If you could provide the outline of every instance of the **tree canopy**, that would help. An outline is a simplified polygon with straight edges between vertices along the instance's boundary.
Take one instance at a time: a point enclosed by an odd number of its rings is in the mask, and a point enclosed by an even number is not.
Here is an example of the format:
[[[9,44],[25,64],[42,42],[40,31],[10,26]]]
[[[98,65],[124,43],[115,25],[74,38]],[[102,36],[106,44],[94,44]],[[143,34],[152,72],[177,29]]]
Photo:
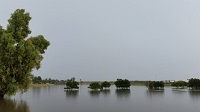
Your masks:
[[[195,90],[200,89],[200,79],[194,78],[190,78],[192,79],[189,79],[188,83],[188,87],[192,89],[197,89]]]
[[[96,90],[98,89],[102,89],[101,84],[98,82],[92,82],[89,86],[88,88]]]
[[[146,86],[150,89],[163,89],[164,87],[164,82],[162,81],[148,81],[146,84]]]
[[[24,11],[26,10],[22,9],[17,9],[13,14],[12,12],[10,19],[8,19],[8,24],[6,29],[3,29],[1,25],[0,28],[0,97],[3,98],[5,94],[7,94],[11,95],[15,93],[19,90],[22,92],[26,91],[29,87],[31,81],[30,79],[31,73],[33,69],[39,69],[43,58],[42,54],[44,54],[46,49],[47,49],[50,44],[50,42],[45,39],[42,35],[40,35],[33,37],[28,37],[31,32],[29,28],[29,22],[31,19],[30,14]]]
[[[186,85],[187,87],[187,82],[183,81],[176,81],[174,82],[170,85],[177,88],[181,88],[179,87],[184,88]]]
[[[101,87],[104,88],[109,88],[111,85],[109,82],[105,81],[101,83]]]
[[[66,89],[78,89],[79,87],[78,88],[79,83],[76,81],[75,80],[74,76],[73,78],[67,80],[66,85]]]
[[[100,89],[101,90],[105,88],[109,88],[111,85],[109,82],[105,81],[101,83],[97,82],[92,82],[89,86],[88,88],[96,90],[96,89]]]
[[[131,85],[129,80],[125,79],[124,80],[122,79],[116,79],[118,80],[114,82],[114,83],[118,89],[129,89]]]

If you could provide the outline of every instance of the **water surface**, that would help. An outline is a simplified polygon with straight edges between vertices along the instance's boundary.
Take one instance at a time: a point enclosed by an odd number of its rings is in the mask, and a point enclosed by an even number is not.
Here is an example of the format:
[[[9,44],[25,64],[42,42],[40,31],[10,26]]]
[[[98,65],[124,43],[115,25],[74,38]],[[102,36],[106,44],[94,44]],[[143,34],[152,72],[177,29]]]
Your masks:
[[[110,89],[102,91],[91,91],[87,85],[81,85],[79,90],[71,91],[64,91],[64,85],[55,85],[57,86],[37,87],[33,87],[29,89],[29,91],[21,95],[17,94],[9,98],[8,96],[5,100],[0,100],[0,112],[200,112],[200,92],[190,91],[186,89],[180,90],[174,90],[170,87],[166,87],[164,91],[150,91],[145,88],[147,87],[139,86],[133,86],[128,90],[118,90],[112,85]]]

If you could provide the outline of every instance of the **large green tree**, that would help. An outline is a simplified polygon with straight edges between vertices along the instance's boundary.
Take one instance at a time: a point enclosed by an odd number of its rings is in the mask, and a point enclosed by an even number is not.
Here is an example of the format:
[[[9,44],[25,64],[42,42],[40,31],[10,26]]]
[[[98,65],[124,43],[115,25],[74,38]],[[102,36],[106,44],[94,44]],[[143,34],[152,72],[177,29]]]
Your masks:
[[[30,76],[33,69],[38,69],[40,68],[40,64],[43,58],[42,54],[44,54],[46,49],[50,44],[50,42],[45,39],[42,35],[40,35],[33,37],[28,37],[31,32],[29,28],[29,22],[31,19],[30,14],[24,11],[26,10],[22,9],[17,9],[13,14],[12,12],[10,19],[8,19],[8,24],[6,29],[3,29],[1,25],[0,28],[0,98],[3,98],[5,94],[7,94],[11,95],[17,92],[18,90],[22,92],[25,92],[29,87],[31,80]]]
[[[199,90],[200,88],[200,79],[196,78],[192,78],[190,79],[189,79],[188,83],[188,87],[192,89]]]

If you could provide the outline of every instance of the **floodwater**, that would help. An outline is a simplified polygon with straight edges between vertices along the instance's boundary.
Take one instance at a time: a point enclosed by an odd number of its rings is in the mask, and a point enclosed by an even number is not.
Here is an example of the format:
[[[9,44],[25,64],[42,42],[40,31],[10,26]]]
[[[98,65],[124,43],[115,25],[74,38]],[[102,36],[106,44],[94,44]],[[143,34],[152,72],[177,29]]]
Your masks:
[[[111,86],[110,90],[98,91],[91,91],[87,85],[81,85],[79,91],[64,91],[64,85],[54,85],[56,86],[40,87],[33,87],[29,89],[29,91],[23,94],[17,94],[11,97],[6,97],[6,99],[0,101],[0,112],[200,112],[200,91],[189,91],[186,89],[179,90],[175,90],[169,87],[165,87],[165,91],[147,91],[146,87],[140,86],[133,86],[128,90],[116,90],[115,86]]]

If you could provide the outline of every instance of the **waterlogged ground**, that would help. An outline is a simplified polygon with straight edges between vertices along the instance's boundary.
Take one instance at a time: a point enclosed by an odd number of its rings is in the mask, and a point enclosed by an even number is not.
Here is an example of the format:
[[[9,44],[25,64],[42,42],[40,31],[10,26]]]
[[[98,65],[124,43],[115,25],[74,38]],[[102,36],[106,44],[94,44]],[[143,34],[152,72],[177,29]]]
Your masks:
[[[5,100],[0,100],[0,112],[200,112],[200,91],[189,91],[186,89],[178,90],[174,90],[170,87],[166,87],[164,91],[149,91],[143,86],[132,86],[130,90],[116,90],[115,86],[111,86],[110,90],[100,91],[90,91],[87,87],[89,86],[85,85],[80,86],[79,91],[64,91],[64,85],[55,86],[39,87],[34,87],[30,88],[28,92],[22,95],[18,94],[9,98],[8,96]]]

